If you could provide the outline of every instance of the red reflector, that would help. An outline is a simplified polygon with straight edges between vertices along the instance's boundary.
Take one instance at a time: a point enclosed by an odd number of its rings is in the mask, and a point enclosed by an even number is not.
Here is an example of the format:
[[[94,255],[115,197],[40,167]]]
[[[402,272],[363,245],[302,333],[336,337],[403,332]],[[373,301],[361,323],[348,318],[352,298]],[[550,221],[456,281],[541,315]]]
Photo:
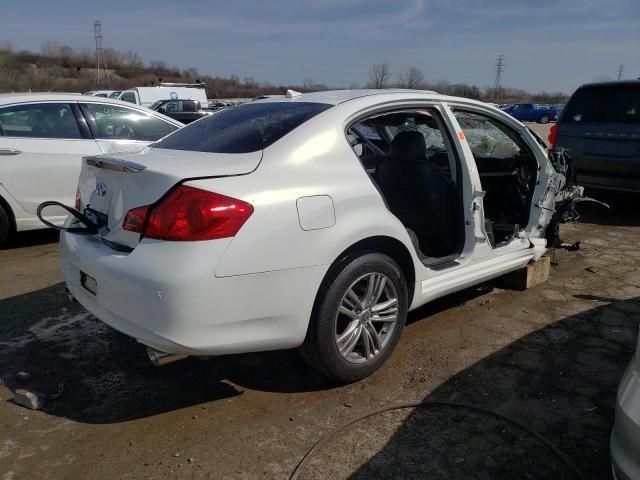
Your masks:
[[[149,206],[142,206],[129,210],[126,215],[123,222],[123,229],[138,233],[142,233],[145,221],[149,210]]]
[[[235,235],[253,212],[252,205],[243,201],[215,193],[187,186],[180,186],[173,191],[156,206],[151,210],[144,233],[145,237],[164,240],[185,241],[209,240],[230,237]],[[125,224],[130,213],[149,207],[141,207],[128,212]],[[140,212],[144,221],[147,212]]]
[[[555,124],[551,127],[548,137],[549,149],[552,150],[554,149],[557,138],[558,126],[559,125]]]

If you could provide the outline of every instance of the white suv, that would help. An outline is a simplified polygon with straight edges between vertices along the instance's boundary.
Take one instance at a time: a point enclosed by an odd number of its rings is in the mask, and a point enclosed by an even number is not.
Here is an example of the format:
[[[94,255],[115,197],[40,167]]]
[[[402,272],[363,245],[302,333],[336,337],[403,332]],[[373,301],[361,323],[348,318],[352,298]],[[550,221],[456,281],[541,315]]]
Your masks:
[[[545,233],[565,177],[555,172],[542,146],[521,123],[497,109],[475,101],[428,92],[393,90],[359,90],[295,94],[257,101],[223,110],[180,130],[139,153],[85,158],[76,209],[65,228],[84,229],[83,235],[68,231],[60,235],[64,274],[71,294],[98,318],[149,347],[150,356],[159,364],[189,355],[203,356],[300,347],[304,358],[326,375],[345,382],[362,379],[382,365],[401,336],[407,313],[433,299],[525,266],[546,252]]]
[[[46,94],[0,94],[0,245],[5,242],[10,232],[42,228],[46,226],[36,218],[36,207],[45,200],[56,200],[72,205],[83,156],[141,148],[178,129],[182,124],[167,117],[142,107],[134,107],[124,102],[100,97],[50,93]],[[56,223],[62,223],[66,217],[66,211],[49,209],[47,220]]]

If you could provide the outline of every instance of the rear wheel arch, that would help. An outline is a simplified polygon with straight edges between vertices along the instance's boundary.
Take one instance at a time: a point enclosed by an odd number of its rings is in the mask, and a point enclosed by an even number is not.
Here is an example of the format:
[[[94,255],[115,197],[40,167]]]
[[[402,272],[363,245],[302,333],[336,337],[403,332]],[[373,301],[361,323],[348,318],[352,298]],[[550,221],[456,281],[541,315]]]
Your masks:
[[[365,238],[355,243],[341,252],[330,266],[325,275],[316,294],[313,308],[316,309],[320,297],[326,286],[327,282],[331,279],[333,272],[350,261],[354,255],[360,255],[366,253],[379,253],[387,255],[397,263],[404,275],[408,291],[408,304],[411,305],[414,293],[416,273],[412,257],[406,246],[400,241],[392,237],[384,236],[374,236]]]

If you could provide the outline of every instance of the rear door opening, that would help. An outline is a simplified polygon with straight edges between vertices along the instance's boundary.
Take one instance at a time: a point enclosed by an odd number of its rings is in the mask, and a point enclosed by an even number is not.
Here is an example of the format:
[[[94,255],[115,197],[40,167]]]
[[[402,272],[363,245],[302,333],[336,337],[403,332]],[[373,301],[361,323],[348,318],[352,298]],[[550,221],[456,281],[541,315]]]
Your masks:
[[[379,113],[358,121],[349,127],[347,137],[370,177],[382,195],[389,209],[405,226],[418,256],[425,266],[441,269],[457,265],[456,260],[462,252],[465,241],[465,234],[462,207],[461,166],[439,114],[435,110],[427,108]]]

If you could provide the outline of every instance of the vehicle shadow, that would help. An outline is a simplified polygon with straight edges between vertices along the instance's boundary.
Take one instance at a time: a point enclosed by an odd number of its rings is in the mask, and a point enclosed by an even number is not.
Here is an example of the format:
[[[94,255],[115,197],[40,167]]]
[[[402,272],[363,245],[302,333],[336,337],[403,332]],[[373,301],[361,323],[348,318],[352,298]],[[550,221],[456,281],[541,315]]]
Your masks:
[[[609,458],[609,437],[613,423],[617,386],[634,350],[640,316],[640,298],[621,300],[593,297],[595,301],[610,303],[566,318],[528,335],[455,375],[423,399],[427,402],[445,402],[483,408],[512,419],[540,434],[567,456],[585,478],[597,480],[611,478]],[[390,478],[473,479],[579,479],[551,448],[529,432],[505,418],[463,407],[441,405],[414,409],[385,444],[351,475],[350,479]],[[319,465],[331,465],[334,451],[343,453],[358,443],[360,452],[365,447],[358,439],[375,438],[376,419],[352,427],[350,433],[334,443],[307,467],[321,478],[323,474]]]
[[[25,388],[37,393],[47,401],[42,410],[49,414],[91,424],[115,423],[155,415],[182,408],[240,395],[244,388],[269,392],[288,393],[324,390],[338,387],[335,383],[304,364],[295,350],[216,357],[206,360],[188,359],[158,368],[151,365],[142,346],[130,338],[108,327],[84,310],[81,305],[68,301],[63,282],[51,287],[0,301],[0,310],[3,318],[0,324],[0,375],[10,389]],[[463,303],[472,298],[487,292],[491,287],[487,284],[433,302],[410,315],[408,323]],[[24,381],[16,374],[22,370],[32,376]]]
[[[0,246],[0,250],[8,250],[52,243],[57,243],[59,240],[59,231],[54,229],[42,229],[36,230],[15,233],[10,237],[8,241],[4,246]]]
[[[236,388],[232,383],[258,389],[281,392],[304,391],[331,388],[335,385],[306,367],[294,351],[271,352],[213,358],[208,360],[189,359],[158,368],[151,365],[143,347],[130,338],[108,327],[84,310],[81,305],[68,301],[63,284],[0,301],[0,376],[11,390],[25,388],[37,393],[47,400],[42,410],[49,414],[91,424],[116,423],[240,395],[243,388]],[[20,370],[32,376],[25,380],[19,377]]]

